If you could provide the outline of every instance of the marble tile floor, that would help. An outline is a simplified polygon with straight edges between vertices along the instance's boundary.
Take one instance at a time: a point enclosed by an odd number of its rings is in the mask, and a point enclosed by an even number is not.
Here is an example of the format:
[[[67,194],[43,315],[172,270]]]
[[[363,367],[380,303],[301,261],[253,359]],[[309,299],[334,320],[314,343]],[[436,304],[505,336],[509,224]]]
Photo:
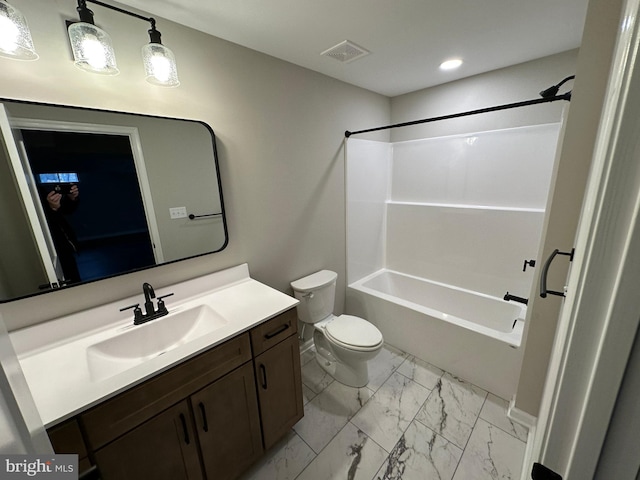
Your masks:
[[[271,449],[258,464],[243,476],[241,480],[327,480],[334,479],[357,480],[519,480],[527,436],[526,428],[509,420],[506,414],[507,402],[436,367],[386,345],[378,356],[369,363],[370,382],[365,388],[353,388],[342,385],[324,372],[317,362],[313,350],[302,354],[302,373],[305,415],[287,436]]]

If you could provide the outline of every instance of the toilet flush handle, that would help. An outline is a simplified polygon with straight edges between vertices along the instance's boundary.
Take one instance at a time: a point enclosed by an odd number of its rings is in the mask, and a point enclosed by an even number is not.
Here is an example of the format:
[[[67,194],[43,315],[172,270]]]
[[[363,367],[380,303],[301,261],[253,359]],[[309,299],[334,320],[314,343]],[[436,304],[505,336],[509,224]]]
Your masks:
[[[314,293],[312,292],[306,292],[308,293],[304,293],[302,296],[304,299],[309,300],[314,297]]]

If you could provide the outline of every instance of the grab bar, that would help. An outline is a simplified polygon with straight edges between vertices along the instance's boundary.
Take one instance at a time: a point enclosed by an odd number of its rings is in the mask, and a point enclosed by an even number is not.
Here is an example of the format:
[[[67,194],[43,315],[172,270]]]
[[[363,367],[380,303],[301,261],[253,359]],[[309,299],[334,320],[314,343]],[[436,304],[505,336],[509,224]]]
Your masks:
[[[554,259],[557,255],[562,255],[569,256],[570,263],[573,259],[575,249],[572,248],[571,252],[562,252],[558,250],[560,249],[555,249],[546,261],[543,267],[540,278],[540,297],[546,298],[548,294],[565,297],[565,294],[566,293],[547,289],[547,277],[549,268]]]

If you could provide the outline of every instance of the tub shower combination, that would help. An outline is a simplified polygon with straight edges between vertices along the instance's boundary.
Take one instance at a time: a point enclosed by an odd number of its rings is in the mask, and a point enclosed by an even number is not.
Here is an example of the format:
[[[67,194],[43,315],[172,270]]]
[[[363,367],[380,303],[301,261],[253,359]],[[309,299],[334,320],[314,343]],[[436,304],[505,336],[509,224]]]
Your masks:
[[[551,179],[560,124],[541,125],[393,143],[388,143],[349,138],[347,142],[347,288],[346,313],[363,316],[379,328],[387,343],[507,399],[515,393],[522,360],[522,336],[527,307],[520,301],[504,301],[506,291],[517,300],[529,297],[533,278],[531,262],[538,255],[545,208]]]

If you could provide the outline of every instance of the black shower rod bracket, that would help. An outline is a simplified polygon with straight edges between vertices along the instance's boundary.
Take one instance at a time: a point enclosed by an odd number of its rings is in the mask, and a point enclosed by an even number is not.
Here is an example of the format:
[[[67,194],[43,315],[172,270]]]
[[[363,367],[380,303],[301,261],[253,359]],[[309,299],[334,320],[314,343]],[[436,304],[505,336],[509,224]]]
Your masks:
[[[575,79],[575,75],[572,75],[565,78],[557,84],[544,90],[540,92],[540,96],[544,98],[549,97],[557,96],[559,90],[561,86],[565,83],[570,80]],[[571,93],[570,91],[569,94]]]

